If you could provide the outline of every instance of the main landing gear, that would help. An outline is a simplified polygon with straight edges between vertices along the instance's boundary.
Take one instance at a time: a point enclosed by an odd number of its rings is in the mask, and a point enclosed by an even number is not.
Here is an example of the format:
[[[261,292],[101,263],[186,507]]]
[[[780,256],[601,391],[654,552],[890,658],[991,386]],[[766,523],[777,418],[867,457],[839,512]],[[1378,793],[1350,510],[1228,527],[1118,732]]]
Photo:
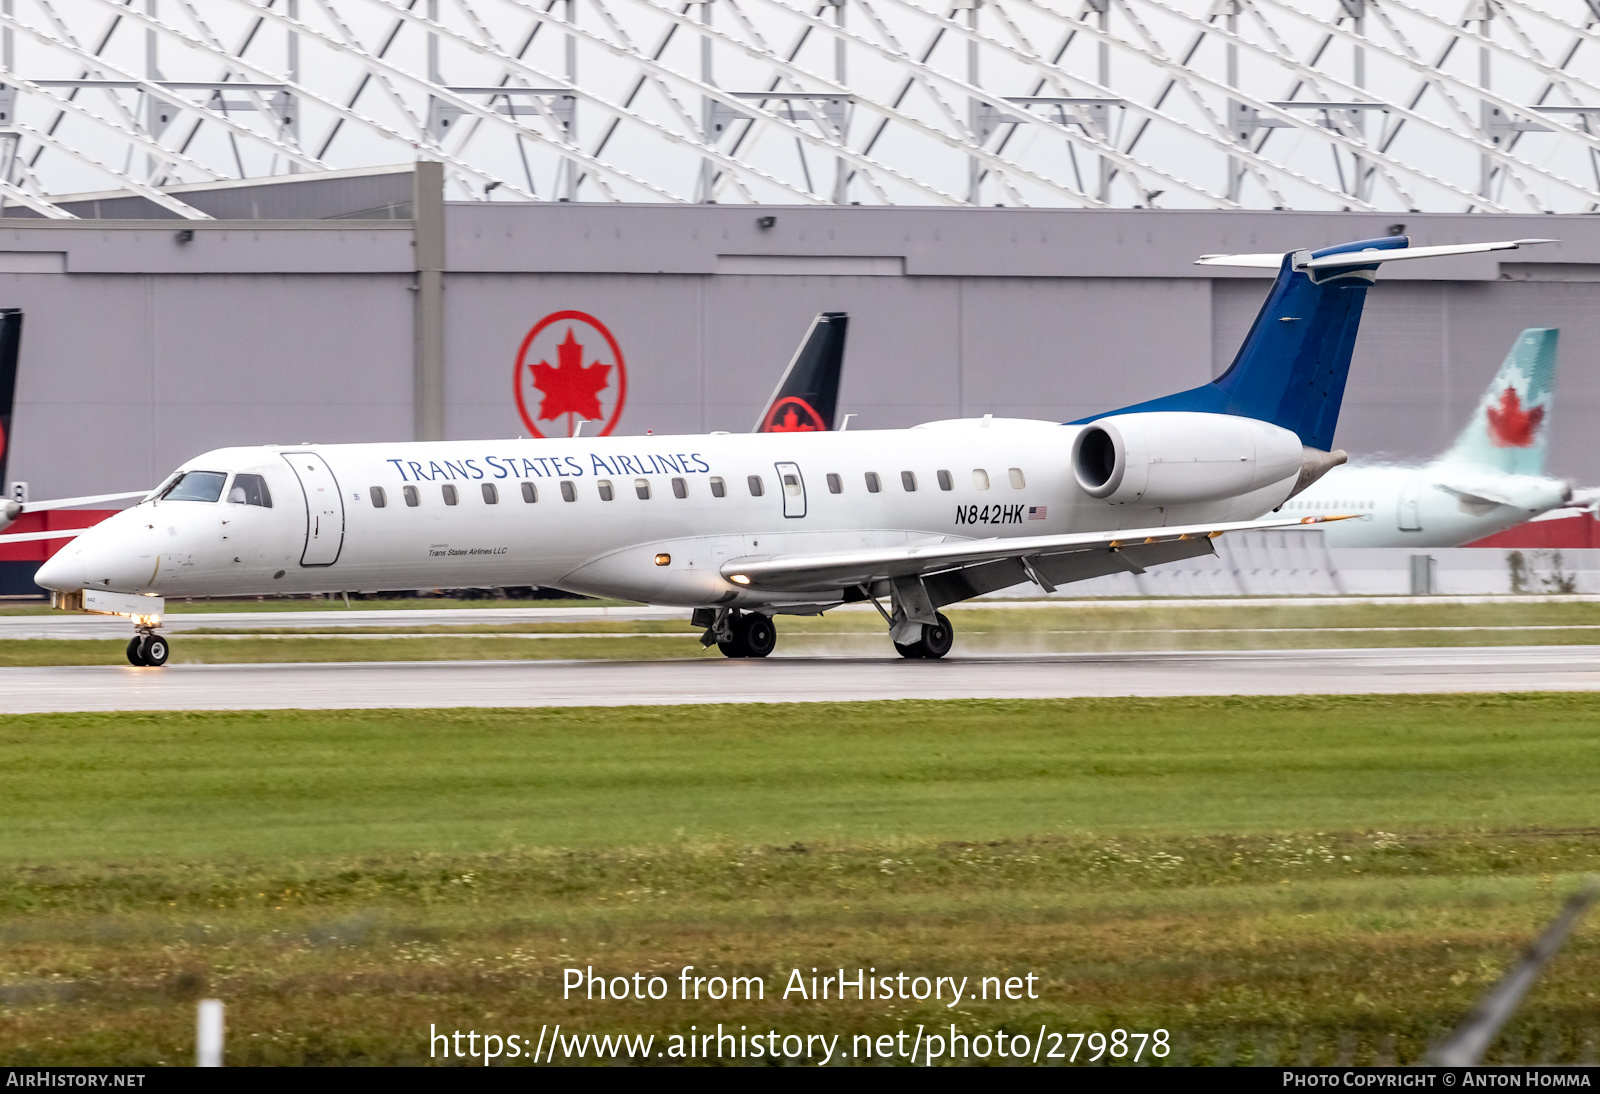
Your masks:
[[[910,659],[938,659],[944,657],[953,646],[953,628],[948,619],[941,613],[935,613],[936,623],[921,625],[921,636],[916,642],[909,644],[894,642],[895,649],[903,657]]]
[[[126,647],[126,655],[131,665],[138,667],[161,667],[167,662],[169,654],[169,645],[165,637],[150,631],[141,631],[132,638]]]
[[[765,658],[775,650],[777,635],[775,624],[771,617],[755,612],[742,612],[735,609],[717,609],[702,639],[703,644],[709,645],[714,642],[725,656],[731,658]],[[695,623],[701,622],[697,610]]]

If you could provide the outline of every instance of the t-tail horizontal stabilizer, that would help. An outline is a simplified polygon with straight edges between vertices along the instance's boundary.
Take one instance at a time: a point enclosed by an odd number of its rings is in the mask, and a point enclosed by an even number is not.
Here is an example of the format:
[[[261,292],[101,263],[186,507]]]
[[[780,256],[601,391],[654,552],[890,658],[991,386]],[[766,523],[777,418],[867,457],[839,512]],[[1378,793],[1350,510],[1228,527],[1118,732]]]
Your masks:
[[[825,312],[816,316],[752,432],[783,432],[832,431],[834,427],[849,315],[842,312]]]
[[[1385,261],[1507,250],[1548,240],[1527,240],[1412,248],[1407,237],[1395,236],[1338,245],[1315,251],[1301,250],[1279,255],[1207,255],[1198,264],[1275,268],[1279,271],[1266,300],[1229,369],[1217,379],[1200,387],[1106,413],[1117,414],[1151,411],[1186,411],[1231,414],[1266,421],[1295,432],[1306,446],[1323,451],[1331,449],[1367,289],[1375,280],[1378,266]],[[1080,420],[1087,423],[1105,414]]]

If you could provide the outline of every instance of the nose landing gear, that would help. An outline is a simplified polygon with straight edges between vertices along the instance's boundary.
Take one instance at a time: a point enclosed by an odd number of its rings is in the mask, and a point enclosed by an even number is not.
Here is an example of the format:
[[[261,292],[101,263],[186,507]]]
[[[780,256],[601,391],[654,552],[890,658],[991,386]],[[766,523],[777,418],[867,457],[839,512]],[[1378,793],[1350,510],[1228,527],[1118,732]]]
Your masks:
[[[126,648],[126,656],[131,665],[138,667],[161,667],[167,662],[169,654],[169,646],[165,637],[148,630],[143,630],[131,639]]]

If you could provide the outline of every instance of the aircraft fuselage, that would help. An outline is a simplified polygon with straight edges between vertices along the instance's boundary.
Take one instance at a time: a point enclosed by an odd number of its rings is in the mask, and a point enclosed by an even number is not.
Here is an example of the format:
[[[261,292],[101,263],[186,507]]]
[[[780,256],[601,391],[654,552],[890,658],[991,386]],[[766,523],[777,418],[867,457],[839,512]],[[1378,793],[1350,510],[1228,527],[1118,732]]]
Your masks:
[[[39,573],[42,585],[177,597],[538,585],[668,605],[779,608],[838,599],[822,590],[798,594],[738,588],[723,575],[730,561],[975,539],[1153,527],[1256,518],[1284,501],[1295,479],[1267,466],[1243,490],[1205,502],[1160,507],[1096,500],[1079,487],[1071,463],[1072,443],[1083,427],[1022,420],[962,420],[908,430],[250,447],[214,450],[187,462],[179,471],[212,471],[224,474],[219,501],[149,500],[123,512],[75,540]],[[240,474],[262,477],[271,507],[226,500]]]

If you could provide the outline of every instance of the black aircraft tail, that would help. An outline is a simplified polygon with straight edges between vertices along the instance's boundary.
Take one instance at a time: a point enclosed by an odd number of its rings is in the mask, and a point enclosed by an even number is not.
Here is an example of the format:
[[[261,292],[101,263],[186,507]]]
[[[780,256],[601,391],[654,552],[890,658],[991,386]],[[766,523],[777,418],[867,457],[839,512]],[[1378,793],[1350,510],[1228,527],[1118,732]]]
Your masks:
[[[0,309],[0,490],[5,487],[12,425],[13,408],[23,315],[20,309]]]
[[[841,312],[824,312],[815,317],[802,344],[783,375],[774,393],[752,432],[832,431],[834,427],[848,322],[848,314]]]

